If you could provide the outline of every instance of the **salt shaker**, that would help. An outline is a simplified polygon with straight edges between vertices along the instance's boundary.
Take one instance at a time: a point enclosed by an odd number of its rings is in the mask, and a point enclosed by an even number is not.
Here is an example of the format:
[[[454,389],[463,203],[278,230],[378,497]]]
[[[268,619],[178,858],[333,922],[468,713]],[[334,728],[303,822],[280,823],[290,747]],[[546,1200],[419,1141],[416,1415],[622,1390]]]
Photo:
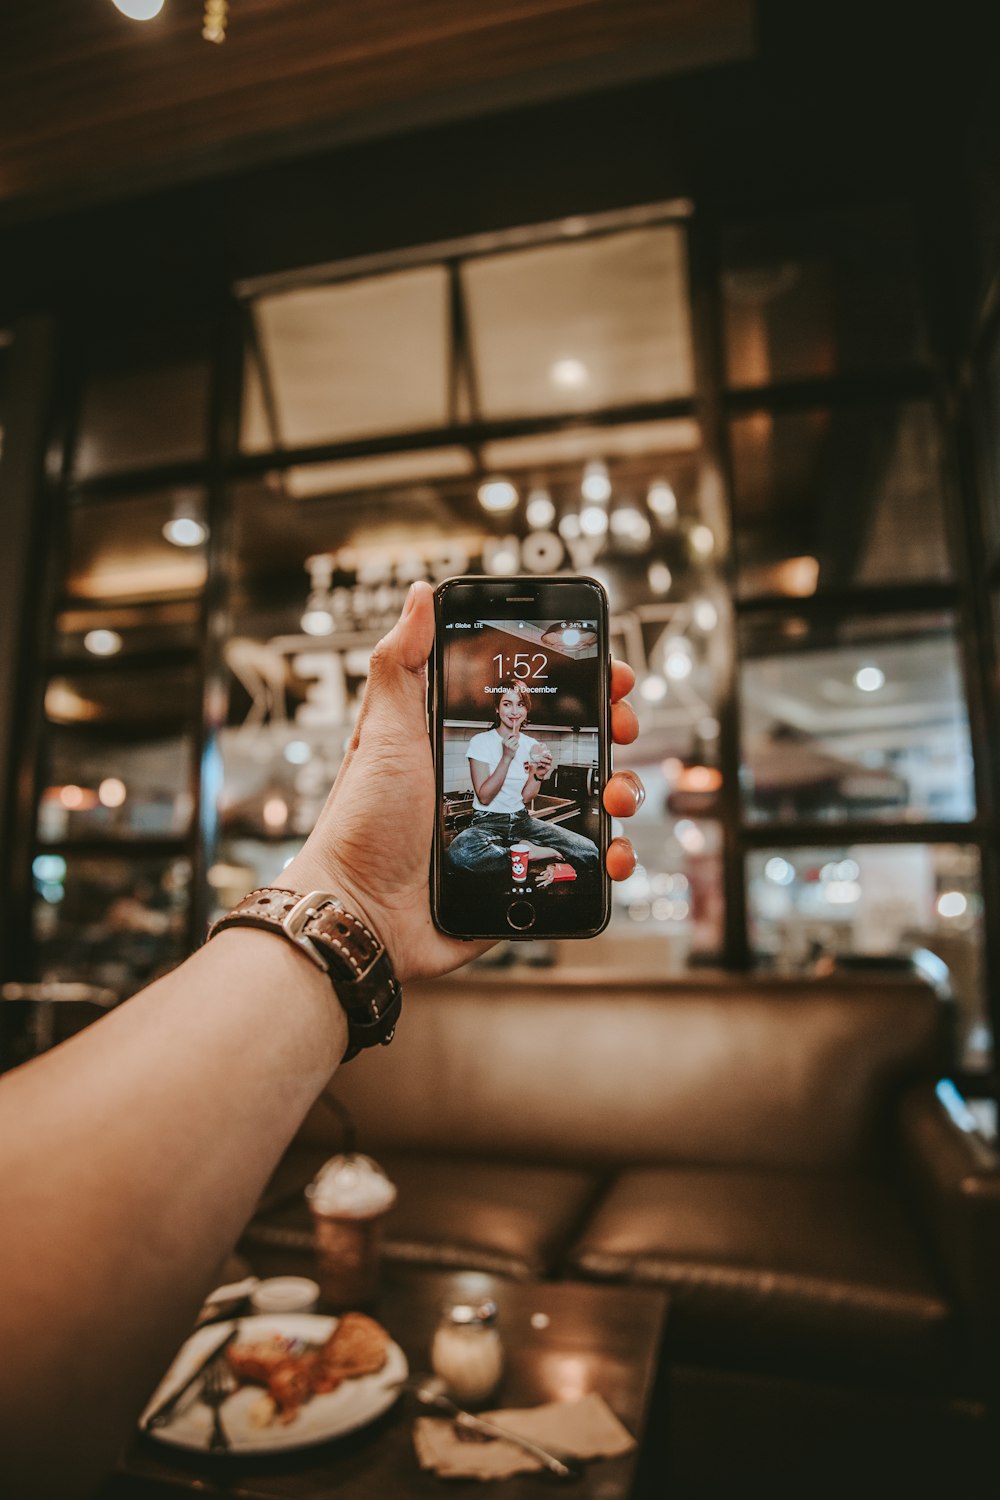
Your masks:
[[[445,1381],[450,1395],[460,1404],[474,1404],[488,1398],[499,1384],[503,1368],[503,1348],[497,1324],[497,1306],[491,1299],[475,1302],[456,1302],[444,1306],[432,1343],[431,1361],[434,1372]]]

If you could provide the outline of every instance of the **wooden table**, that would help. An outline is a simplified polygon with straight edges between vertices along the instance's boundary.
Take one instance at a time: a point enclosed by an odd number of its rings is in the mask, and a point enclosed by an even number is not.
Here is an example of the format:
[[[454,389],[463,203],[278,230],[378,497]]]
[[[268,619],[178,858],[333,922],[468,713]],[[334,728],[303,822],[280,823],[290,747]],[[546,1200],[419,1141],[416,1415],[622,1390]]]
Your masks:
[[[578,1500],[618,1500],[655,1490],[648,1477],[650,1456],[666,1423],[663,1411],[650,1418],[667,1307],[667,1297],[659,1291],[577,1283],[522,1283],[476,1274],[473,1288],[497,1300],[507,1364],[496,1405],[521,1406],[598,1391],[639,1442],[635,1452],[620,1458],[589,1462],[583,1479],[569,1486]],[[233,1500],[401,1500],[423,1496],[444,1500],[552,1500],[552,1476],[527,1474],[496,1482],[442,1480],[418,1468],[411,1432],[417,1409],[412,1397],[405,1397],[371,1426],[318,1447],[280,1455],[218,1458],[184,1453],[138,1434],[124,1456],[118,1475],[103,1493],[105,1500],[142,1500],[181,1495],[224,1495]],[[406,1353],[413,1373],[429,1370],[429,1342],[443,1301],[470,1293],[468,1274],[386,1267],[376,1313]],[[284,1270],[306,1271],[308,1266],[285,1264]]]

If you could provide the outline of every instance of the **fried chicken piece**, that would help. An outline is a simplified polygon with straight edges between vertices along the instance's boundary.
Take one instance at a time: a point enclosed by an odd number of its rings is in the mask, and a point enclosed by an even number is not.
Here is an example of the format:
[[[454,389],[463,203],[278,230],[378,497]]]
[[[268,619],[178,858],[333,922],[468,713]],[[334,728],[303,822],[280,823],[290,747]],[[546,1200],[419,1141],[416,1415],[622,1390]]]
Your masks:
[[[315,1394],[326,1394],[332,1392],[342,1383],[344,1376],[342,1372],[324,1363],[322,1356],[318,1356],[312,1370],[312,1388]]]
[[[278,1409],[279,1419],[286,1422],[292,1418],[299,1407],[309,1400],[314,1391],[313,1374],[319,1356],[315,1355],[289,1357],[271,1371],[267,1384],[268,1392]]]
[[[263,1385],[267,1385],[273,1371],[289,1359],[287,1340],[278,1335],[271,1335],[270,1337],[231,1345],[225,1352],[226,1359],[234,1375],[242,1382]]]
[[[344,1315],[320,1352],[320,1364],[340,1378],[354,1378],[378,1372],[386,1362],[389,1342],[388,1334],[375,1320],[361,1313],[353,1312]]]

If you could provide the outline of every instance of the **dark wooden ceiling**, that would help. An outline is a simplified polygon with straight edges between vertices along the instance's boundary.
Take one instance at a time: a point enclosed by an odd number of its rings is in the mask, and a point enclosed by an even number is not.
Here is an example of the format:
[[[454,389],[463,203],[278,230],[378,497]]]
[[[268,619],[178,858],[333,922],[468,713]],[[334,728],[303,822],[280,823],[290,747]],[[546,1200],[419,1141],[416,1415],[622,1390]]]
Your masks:
[[[229,35],[222,46],[201,39],[202,0],[166,0],[161,15],[146,24],[128,20],[107,0],[11,0],[0,6],[0,206],[45,209],[194,177],[355,137],[634,78],[745,58],[753,49],[754,0],[390,0],[230,0]]]

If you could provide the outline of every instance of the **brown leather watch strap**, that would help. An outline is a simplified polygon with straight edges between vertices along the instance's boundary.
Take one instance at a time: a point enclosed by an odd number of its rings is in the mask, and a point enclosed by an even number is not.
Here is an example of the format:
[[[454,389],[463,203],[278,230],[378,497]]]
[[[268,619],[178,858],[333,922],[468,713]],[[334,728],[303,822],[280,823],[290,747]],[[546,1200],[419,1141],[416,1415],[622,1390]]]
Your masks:
[[[402,991],[385,948],[369,927],[332,892],[314,891],[305,895],[280,888],[267,887],[252,892],[209,929],[209,939],[229,927],[246,926],[277,933],[296,946],[329,977],[348,1020],[349,1044],[343,1060],[349,1060],[365,1047],[390,1043],[401,1009]]]

